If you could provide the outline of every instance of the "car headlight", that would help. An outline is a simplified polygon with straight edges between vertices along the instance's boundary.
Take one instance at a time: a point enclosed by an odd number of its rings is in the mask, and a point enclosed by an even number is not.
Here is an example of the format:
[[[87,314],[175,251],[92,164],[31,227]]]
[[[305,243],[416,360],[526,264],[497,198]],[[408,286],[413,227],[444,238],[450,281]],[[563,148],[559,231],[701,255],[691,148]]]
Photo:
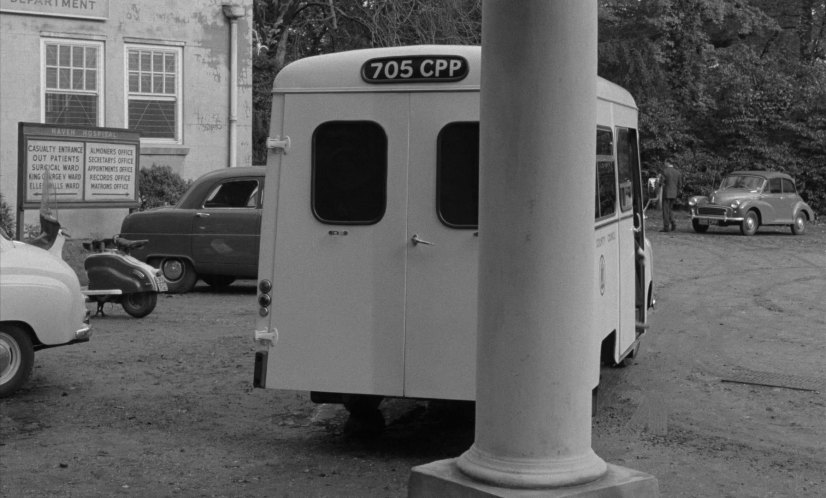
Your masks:
[[[740,206],[741,202],[740,200],[735,200],[731,202],[730,207],[734,209],[738,208]]]
[[[690,197],[688,201],[688,205],[691,207],[693,207],[697,205],[697,201],[696,197]]]

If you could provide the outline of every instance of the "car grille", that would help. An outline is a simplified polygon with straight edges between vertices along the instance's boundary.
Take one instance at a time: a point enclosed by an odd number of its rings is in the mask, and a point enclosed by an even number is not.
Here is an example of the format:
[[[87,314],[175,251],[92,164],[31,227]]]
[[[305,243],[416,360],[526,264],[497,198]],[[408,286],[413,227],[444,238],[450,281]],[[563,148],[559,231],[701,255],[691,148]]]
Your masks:
[[[697,211],[699,215],[722,216],[726,216],[726,209],[721,207],[699,207]]]

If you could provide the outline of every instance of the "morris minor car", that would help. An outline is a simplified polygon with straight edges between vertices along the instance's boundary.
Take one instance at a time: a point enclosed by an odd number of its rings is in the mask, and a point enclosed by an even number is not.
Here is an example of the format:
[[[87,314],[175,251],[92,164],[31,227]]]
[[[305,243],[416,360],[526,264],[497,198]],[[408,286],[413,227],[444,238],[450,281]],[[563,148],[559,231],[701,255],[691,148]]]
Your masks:
[[[265,167],[228,168],[210,172],[195,180],[176,205],[132,213],[123,220],[120,236],[130,239],[145,239],[149,241],[142,247],[131,252],[133,256],[160,269],[168,284],[169,292],[181,293],[190,291],[199,278],[212,287],[226,287],[238,278],[257,278],[260,227],[264,187]]]
[[[760,226],[788,226],[793,234],[800,235],[805,232],[806,223],[815,220],[815,214],[811,207],[799,196],[793,178],[785,173],[766,171],[737,171],[731,173],[723,179],[718,189],[709,196],[693,196],[689,200],[690,215],[694,231],[704,234],[712,225],[723,226],[737,225],[743,235],[749,236],[755,234]]]

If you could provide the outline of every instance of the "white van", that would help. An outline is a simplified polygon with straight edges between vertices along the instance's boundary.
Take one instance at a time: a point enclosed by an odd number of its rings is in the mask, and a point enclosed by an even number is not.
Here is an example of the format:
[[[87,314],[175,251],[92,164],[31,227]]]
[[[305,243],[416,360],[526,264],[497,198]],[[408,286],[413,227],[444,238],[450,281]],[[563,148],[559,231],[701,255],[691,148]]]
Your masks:
[[[316,402],[343,402],[360,396],[474,400],[477,321],[479,113],[480,47],[463,46],[416,46],[352,51],[307,58],[286,66],[275,79],[266,183],[271,186],[264,203],[259,264],[259,312],[254,335],[261,348],[256,357],[255,380],[256,387],[310,391]],[[623,89],[602,79],[598,80],[595,166],[597,173],[594,199],[583,199],[581,209],[593,210],[598,328],[592,331],[602,340],[601,358],[605,363],[618,364],[636,352],[652,301],[651,249],[644,232],[635,100]]]

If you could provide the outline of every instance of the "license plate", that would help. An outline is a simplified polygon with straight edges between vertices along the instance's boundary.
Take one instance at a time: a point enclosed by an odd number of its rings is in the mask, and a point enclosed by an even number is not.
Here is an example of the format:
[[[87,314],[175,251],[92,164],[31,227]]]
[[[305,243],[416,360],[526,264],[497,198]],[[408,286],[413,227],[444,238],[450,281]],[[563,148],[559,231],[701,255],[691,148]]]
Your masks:
[[[698,219],[698,224],[701,225],[706,225],[706,226],[711,224],[711,221],[708,219]]]
[[[162,278],[155,278],[159,292],[167,292],[168,290],[167,284],[165,280]]]

